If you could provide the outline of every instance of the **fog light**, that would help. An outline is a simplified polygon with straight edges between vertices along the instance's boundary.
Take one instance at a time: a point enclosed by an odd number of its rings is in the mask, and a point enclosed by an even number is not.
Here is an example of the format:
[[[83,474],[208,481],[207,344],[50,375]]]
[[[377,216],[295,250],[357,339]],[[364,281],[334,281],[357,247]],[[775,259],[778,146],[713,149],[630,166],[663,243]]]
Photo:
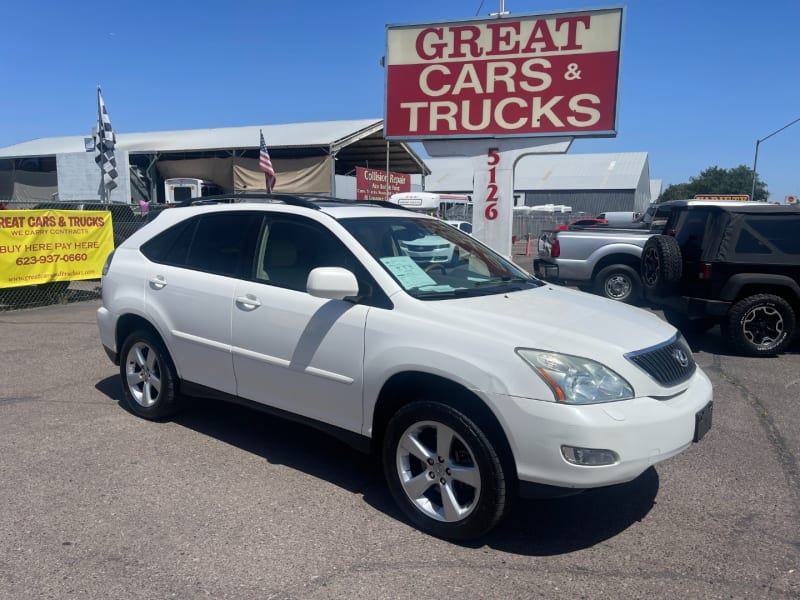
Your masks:
[[[616,463],[619,459],[618,455],[611,450],[582,448],[567,446],[561,446],[562,454],[567,461],[572,464],[584,466],[599,466],[608,465]]]

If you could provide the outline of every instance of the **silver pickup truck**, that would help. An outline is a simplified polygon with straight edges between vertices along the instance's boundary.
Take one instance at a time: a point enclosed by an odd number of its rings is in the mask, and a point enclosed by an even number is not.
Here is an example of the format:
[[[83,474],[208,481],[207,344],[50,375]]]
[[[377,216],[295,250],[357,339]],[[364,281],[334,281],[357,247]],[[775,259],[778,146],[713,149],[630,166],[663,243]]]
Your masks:
[[[640,259],[643,247],[648,238],[656,232],[646,229],[614,229],[589,228],[580,230],[561,230],[546,232],[539,238],[538,258],[534,260],[534,270],[537,276],[548,281],[576,286],[580,288],[617,301],[635,304],[641,297],[641,282],[639,274]]]

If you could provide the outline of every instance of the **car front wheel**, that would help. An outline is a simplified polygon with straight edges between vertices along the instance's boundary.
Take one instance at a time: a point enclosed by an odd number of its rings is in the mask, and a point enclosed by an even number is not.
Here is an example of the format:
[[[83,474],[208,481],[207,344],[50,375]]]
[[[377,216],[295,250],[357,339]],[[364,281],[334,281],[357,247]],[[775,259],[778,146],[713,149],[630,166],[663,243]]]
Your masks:
[[[177,392],[177,379],[172,361],[161,339],[155,334],[146,330],[138,330],[129,335],[123,343],[121,352],[120,369],[124,398],[129,409],[134,413],[144,418],[154,420],[166,418],[180,410],[180,398]]]
[[[384,470],[392,496],[409,519],[420,529],[437,537],[462,540],[478,537],[496,525],[508,510],[510,504],[508,476],[491,441],[467,415],[448,405],[431,401],[418,401],[403,407],[390,419],[384,439],[383,454]]]
[[[728,342],[741,353],[748,356],[770,356],[778,354],[786,349],[794,337],[796,320],[791,305],[782,297],[770,294],[757,294],[743,299],[732,306],[723,325],[723,333]]]

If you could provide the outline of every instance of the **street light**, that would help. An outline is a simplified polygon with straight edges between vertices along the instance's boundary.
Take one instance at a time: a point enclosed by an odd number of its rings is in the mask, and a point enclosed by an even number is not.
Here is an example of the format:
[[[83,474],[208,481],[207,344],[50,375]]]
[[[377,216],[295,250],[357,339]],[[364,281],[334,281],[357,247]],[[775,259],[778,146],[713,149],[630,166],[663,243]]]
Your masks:
[[[758,156],[758,152],[760,143],[766,140],[787,128],[796,123],[800,121],[800,117],[771,133],[763,138],[756,140],[755,153],[753,171],[753,177],[751,194],[750,199],[754,200],[755,189],[757,173],[756,172]]]

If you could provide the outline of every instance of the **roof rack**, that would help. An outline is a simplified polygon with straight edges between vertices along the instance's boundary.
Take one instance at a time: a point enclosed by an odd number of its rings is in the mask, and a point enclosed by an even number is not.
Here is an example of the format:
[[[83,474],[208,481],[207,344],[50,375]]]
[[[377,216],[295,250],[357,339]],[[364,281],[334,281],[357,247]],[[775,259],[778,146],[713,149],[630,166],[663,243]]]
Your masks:
[[[260,201],[269,202],[282,202],[286,204],[305,207],[318,210],[319,206],[296,194],[271,194],[264,192],[233,192],[193,198],[183,202],[187,204],[177,203],[177,205],[186,205],[190,206],[197,205],[214,204],[226,202],[256,202]]]
[[[371,205],[402,210],[410,211],[411,209],[389,201],[377,200],[359,200],[339,198],[321,193],[277,193],[255,192],[243,192],[242,191],[197,198],[191,200],[189,205],[202,204],[212,204],[230,200],[241,201],[250,201],[281,202],[290,205],[320,210],[320,203]]]

